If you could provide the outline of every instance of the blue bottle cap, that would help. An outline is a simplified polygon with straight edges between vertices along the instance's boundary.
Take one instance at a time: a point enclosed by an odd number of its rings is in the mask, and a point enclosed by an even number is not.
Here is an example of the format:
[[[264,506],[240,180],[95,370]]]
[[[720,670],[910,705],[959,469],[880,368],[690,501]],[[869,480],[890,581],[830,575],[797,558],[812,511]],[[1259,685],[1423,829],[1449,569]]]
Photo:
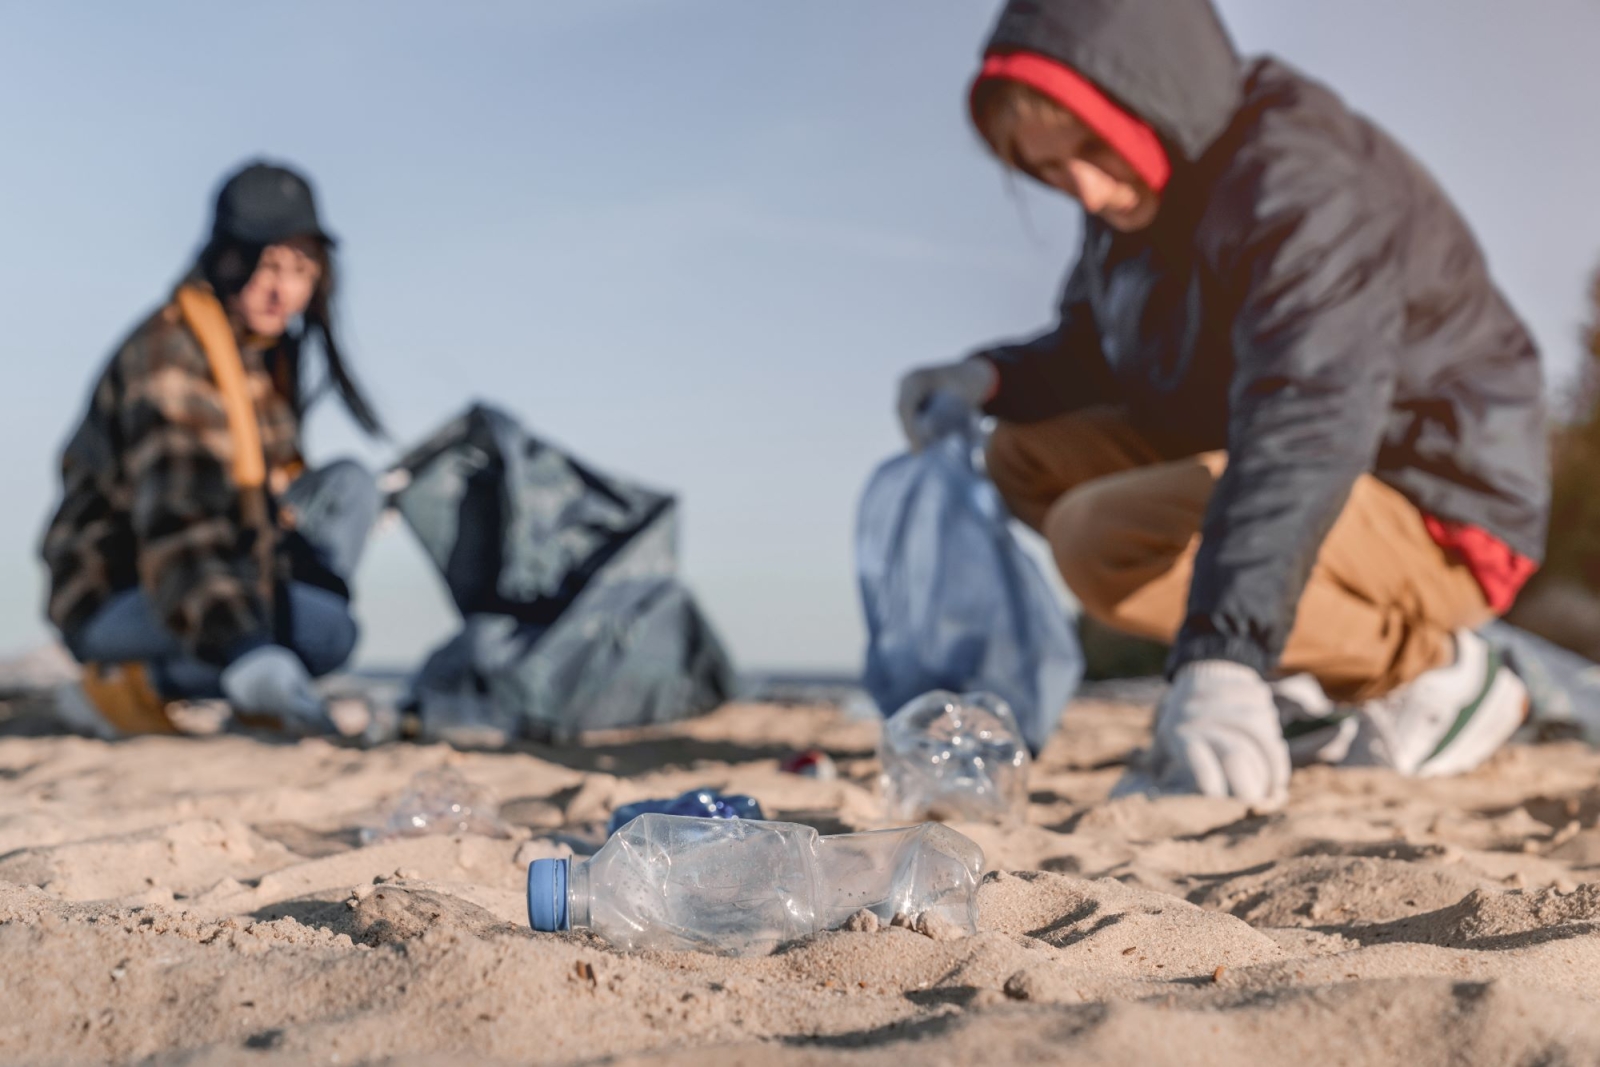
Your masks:
[[[529,865],[527,881],[527,897],[529,921],[533,930],[543,932],[556,932],[568,930],[570,925],[567,902],[568,873],[570,860],[566,858],[533,860]]]

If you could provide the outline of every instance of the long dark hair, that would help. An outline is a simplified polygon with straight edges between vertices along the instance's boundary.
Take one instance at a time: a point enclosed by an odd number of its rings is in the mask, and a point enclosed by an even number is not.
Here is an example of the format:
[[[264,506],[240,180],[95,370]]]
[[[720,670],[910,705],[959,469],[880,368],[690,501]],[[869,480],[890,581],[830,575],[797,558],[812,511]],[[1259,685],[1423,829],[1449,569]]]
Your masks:
[[[290,369],[292,388],[291,402],[298,416],[303,416],[330,386],[337,393],[356,422],[372,437],[384,438],[388,434],[347,366],[334,328],[334,304],[336,289],[336,270],[331,248],[317,240],[315,257],[321,268],[320,278],[303,316],[304,331],[299,340],[315,335],[322,353],[327,377],[315,387],[307,387],[300,363],[299,345],[294,346],[294,362]],[[254,273],[265,246],[249,245],[226,239],[214,239],[202,251],[194,273],[208,283],[225,305],[246,286]]]

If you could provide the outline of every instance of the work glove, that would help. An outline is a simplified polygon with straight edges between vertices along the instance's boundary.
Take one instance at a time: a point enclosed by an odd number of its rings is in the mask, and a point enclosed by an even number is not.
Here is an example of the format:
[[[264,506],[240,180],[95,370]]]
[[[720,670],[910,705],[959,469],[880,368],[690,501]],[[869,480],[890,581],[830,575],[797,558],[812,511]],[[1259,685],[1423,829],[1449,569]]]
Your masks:
[[[239,712],[276,716],[288,729],[305,732],[326,732],[333,729],[326,706],[314,688],[308,671],[295,653],[281,645],[265,645],[242,656],[222,671],[221,686],[228,701]]]
[[[1230,661],[1212,660],[1192,662],[1179,670],[1158,711],[1150,772],[1157,793],[1195,793],[1220,797],[1231,796],[1248,802],[1274,804],[1286,800],[1291,764],[1272,689],[1254,669]]]
[[[998,383],[998,372],[992,361],[979,357],[955,363],[915,369],[904,376],[900,382],[897,409],[905,436],[912,449],[917,452],[930,444],[935,430],[924,417],[936,393],[954,399],[968,412],[975,413],[992,395]]]

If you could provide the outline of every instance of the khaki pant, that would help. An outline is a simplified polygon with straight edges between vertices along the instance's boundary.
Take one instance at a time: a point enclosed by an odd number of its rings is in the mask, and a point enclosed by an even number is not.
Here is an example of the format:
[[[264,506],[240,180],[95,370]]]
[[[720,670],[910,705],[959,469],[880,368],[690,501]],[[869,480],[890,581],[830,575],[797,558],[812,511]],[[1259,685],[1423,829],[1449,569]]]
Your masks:
[[[989,446],[989,473],[1015,515],[1046,536],[1064,578],[1091,618],[1135,636],[1171,643],[1183,622],[1202,520],[1213,489],[1226,464],[1226,453],[1212,452],[1175,460],[1163,456],[1115,409],[1095,408],[1032,424],[1000,423]],[[1310,672],[1336,700],[1364,700],[1388,691],[1451,659],[1451,633],[1484,624],[1493,614],[1471,573],[1431,540],[1419,511],[1396,491],[1369,475],[1362,477],[1321,548],[1280,663],[1284,673]]]

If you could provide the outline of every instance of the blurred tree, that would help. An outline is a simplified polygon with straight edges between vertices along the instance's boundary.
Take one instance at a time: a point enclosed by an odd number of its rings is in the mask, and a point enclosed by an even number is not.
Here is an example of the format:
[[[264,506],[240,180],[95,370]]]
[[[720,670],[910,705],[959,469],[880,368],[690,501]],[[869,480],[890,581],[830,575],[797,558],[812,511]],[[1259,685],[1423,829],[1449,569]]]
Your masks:
[[[1600,274],[1598,270],[1591,282],[1591,321],[1583,336],[1587,358],[1581,370],[1565,424],[1555,430],[1552,440],[1552,504],[1545,565],[1522,594],[1507,620],[1593,659],[1600,660]]]
[[[1082,614],[1078,621],[1078,634],[1085,659],[1085,681],[1158,676],[1164,673],[1168,652],[1168,646],[1123,634]]]

